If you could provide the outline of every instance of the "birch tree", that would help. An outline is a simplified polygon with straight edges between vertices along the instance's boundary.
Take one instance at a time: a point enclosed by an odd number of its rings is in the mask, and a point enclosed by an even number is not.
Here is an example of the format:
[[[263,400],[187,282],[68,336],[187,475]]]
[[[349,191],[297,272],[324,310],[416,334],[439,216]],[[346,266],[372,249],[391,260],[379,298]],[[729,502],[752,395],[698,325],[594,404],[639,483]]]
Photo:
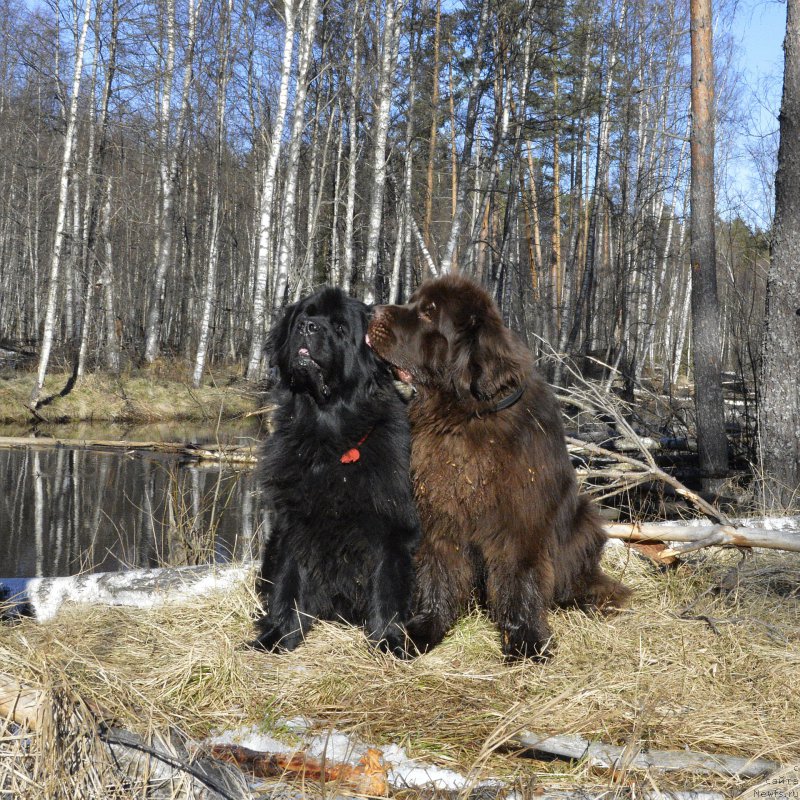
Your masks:
[[[227,89],[230,76],[229,67],[231,52],[231,33],[233,10],[233,0],[228,0],[220,5],[219,36],[219,51],[217,55],[216,108],[216,132],[214,173],[212,179],[212,191],[206,276],[198,343],[191,385],[195,388],[200,387],[207,357],[212,317],[217,285],[217,268],[219,260],[220,213],[223,174],[222,165],[226,135],[226,123]]]
[[[347,167],[347,181],[344,237],[343,242],[342,273],[341,286],[345,291],[349,291],[354,267],[354,239],[357,169],[359,156],[358,133],[358,116],[361,75],[359,46],[363,21],[362,14],[366,14],[366,7],[358,0],[351,30],[351,59],[352,69],[348,100],[348,119],[347,123],[349,147]]]
[[[73,154],[78,118],[78,106],[84,59],[84,55],[92,8],[91,0],[86,0],[83,9],[83,22],[76,17],[76,42],[70,100],[67,115],[60,175],[54,240],[50,264],[48,292],[36,380],[29,399],[29,406],[34,413],[38,406],[46,375],[53,342],[57,308],[58,288],[61,262],[65,241],[67,207],[69,201],[70,179],[73,167]]]
[[[386,151],[389,123],[389,116],[397,57],[398,39],[398,19],[402,9],[401,0],[385,0],[385,12],[381,44],[381,52],[377,93],[378,97],[377,107],[373,124],[373,163],[367,235],[367,245],[364,269],[364,301],[369,304],[375,303],[375,285],[377,269],[379,243],[383,213],[383,202],[386,179]]]
[[[273,311],[280,309],[284,304],[290,279],[290,271],[293,266],[296,246],[296,211],[299,164],[305,118],[305,107],[308,85],[308,78],[312,47],[316,29],[318,0],[306,0],[300,38],[292,122],[287,156],[280,230],[280,245],[277,260],[275,287],[273,295]]]
[[[156,244],[156,266],[146,324],[144,358],[149,364],[156,360],[159,354],[165,282],[173,254],[173,209],[179,163],[189,106],[189,99],[192,80],[197,18],[202,0],[188,0],[187,21],[187,36],[182,86],[176,123],[171,137],[171,103],[175,73],[176,33],[177,22],[175,0],[166,0],[165,15],[165,47],[163,75],[160,85],[159,152],[160,197],[159,220]]]
[[[296,0],[284,0],[284,39],[280,81],[275,119],[269,141],[269,154],[264,171],[260,199],[260,221],[257,244],[257,260],[251,320],[251,341],[246,372],[248,380],[256,380],[259,376],[266,331],[267,286],[272,255],[270,243],[278,161],[280,156],[281,140],[286,118],[295,34]]]

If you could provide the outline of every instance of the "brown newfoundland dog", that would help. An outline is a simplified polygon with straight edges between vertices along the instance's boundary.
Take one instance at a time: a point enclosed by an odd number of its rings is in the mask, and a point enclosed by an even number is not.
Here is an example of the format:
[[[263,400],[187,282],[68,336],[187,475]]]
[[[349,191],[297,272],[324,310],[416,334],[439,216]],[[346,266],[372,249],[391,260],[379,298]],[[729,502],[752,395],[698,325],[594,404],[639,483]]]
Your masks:
[[[406,629],[420,652],[438,644],[475,596],[501,630],[503,652],[508,656],[542,658],[549,656],[548,608],[573,604],[585,609],[609,609],[623,605],[630,591],[601,571],[599,563],[606,537],[595,510],[587,498],[578,494],[575,474],[566,450],[559,403],[536,369],[530,352],[503,324],[497,308],[485,290],[464,277],[449,276],[422,284],[407,305],[377,306],[367,336],[373,349],[394,367],[398,378],[415,384],[419,391],[409,408],[412,431],[412,476],[424,537],[417,554],[417,588],[414,615]]]

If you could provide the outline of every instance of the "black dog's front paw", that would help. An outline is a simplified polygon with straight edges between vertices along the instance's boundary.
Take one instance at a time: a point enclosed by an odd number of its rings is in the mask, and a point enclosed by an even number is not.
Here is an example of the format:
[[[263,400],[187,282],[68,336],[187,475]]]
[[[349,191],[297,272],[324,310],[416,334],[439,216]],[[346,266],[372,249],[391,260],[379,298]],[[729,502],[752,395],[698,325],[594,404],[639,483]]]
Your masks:
[[[392,625],[376,643],[376,647],[383,652],[390,654],[399,659],[406,660],[414,657],[415,646],[403,627],[399,625]]]
[[[278,624],[271,624],[267,618],[258,621],[257,626],[261,632],[256,639],[247,643],[253,649],[271,652],[289,652],[295,649],[302,640],[302,632],[298,630],[286,631],[284,627]]]

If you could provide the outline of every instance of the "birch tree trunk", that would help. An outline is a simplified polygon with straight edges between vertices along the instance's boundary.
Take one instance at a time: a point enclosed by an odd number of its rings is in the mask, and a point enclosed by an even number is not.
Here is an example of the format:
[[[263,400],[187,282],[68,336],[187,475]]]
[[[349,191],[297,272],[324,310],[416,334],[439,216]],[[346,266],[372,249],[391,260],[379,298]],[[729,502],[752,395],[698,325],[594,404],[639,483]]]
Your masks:
[[[251,341],[246,374],[248,380],[254,381],[260,377],[260,368],[266,332],[267,289],[269,274],[269,266],[272,262],[270,243],[277,168],[281,145],[281,139],[286,117],[295,33],[296,0],[284,0],[284,42],[281,66],[281,74],[275,122],[270,138],[269,155],[264,171],[260,203],[261,207],[257,249],[257,260],[251,322]]]
[[[436,10],[434,34],[434,48],[432,74],[431,111],[431,122],[429,136],[428,157],[425,196],[425,216],[422,234],[428,251],[432,249],[431,234],[434,180],[434,166],[437,142],[438,124],[439,82],[441,26],[441,0],[436,0]]]
[[[797,506],[800,489],[800,333],[800,183],[800,0],[788,0],[786,36],[784,42],[784,81],[780,117],[780,139],[775,187],[775,214],[770,265],[768,279],[759,410],[759,428],[762,469],[765,477],[764,498],[766,506],[782,510]]]
[[[226,114],[233,6],[233,0],[228,0],[220,6],[220,25],[219,38],[221,51],[218,55],[219,63],[217,68],[215,169],[213,179],[212,198],[207,265],[198,343],[192,380],[192,385],[195,389],[200,387],[207,357],[212,315],[217,287],[217,269],[219,258],[220,218],[223,150],[226,138]]]
[[[111,238],[112,194],[112,180],[110,176],[106,179],[105,198],[102,211],[101,234],[104,244],[104,257],[102,265],[101,276],[105,324],[105,361],[107,369],[114,374],[118,374],[120,370],[120,344],[117,329],[114,304],[113,267],[113,252]]]
[[[109,196],[103,184],[107,146],[108,111],[116,69],[117,41],[119,26],[119,0],[112,0],[112,11],[105,74],[99,109],[90,128],[89,148],[86,171],[86,196],[84,217],[86,230],[83,240],[82,264],[86,282],[85,291],[84,312],[76,370],[77,379],[83,376],[87,359],[93,294],[95,283],[94,273],[95,267],[98,219],[103,198]],[[94,37],[99,41],[102,34],[102,5],[97,5]],[[95,58],[92,82],[93,88],[96,81],[96,70],[99,59]],[[95,160],[95,142],[97,151]]]
[[[49,276],[49,284],[42,339],[36,380],[29,399],[29,406],[33,412],[37,409],[48,366],[54,335],[60,267],[65,238],[66,211],[69,199],[70,178],[72,170],[73,153],[78,117],[77,113],[86,40],[91,16],[92,0],[86,0],[83,19],[78,37],[74,60],[74,67],[69,108],[67,116],[63,155],[60,173],[59,190],[54,239]]]
[[[176,25],[175,0],[166,0],[166,23],[167,51],[161,98],[161,115],[159,132],[161,200],[159,226],[156,243],[156,270],[147,318],[144,358],[150,364],[159,356],[165,282],[172,256],[173,224],[172,215],[180,153],[182,148],[192,79],[197,17],[202,0],[189,0],[187,39],[181,98],[174,134],[170,142],[170,108],[175,69],[175,33]]]
[[[360,81],[359,42],[361,34],[361,17],[365,10],[361,8],[359,2],[356,10],[360,13],[355,14],[351,33],[352,45],[352,70],[350,91],[348,101],[348,132],[349,144],[344,239],[343,244],[343,260],[341,285],[345,292],[349,292],[353,273],[354,259],[354,236],[356,189],[358,154],[358,138],[357,134]]]
[[[289,283],[290,271],[293,266],[295,251],[296,222],[295,218],[299,162],[305,118],[305,104],[308,86],[308,74],[317,19],[318,0],[307,0],[306,10],[303,19],[298,60],[292,123],[287,159],[281,220],[281,235],[275,289],[273,297],[273,313],[283,306]]]
[[[332,200],[333,206],[331,229],[331,245],[330,278],[332,285],[339,286],[341,282],[341,264],[339,234],[339,213],[341,202],[342,167],[344,147],[344,127],[341,97],[337,100],[336,117],[338,121],[336,136],[337,142],[334,176],[333,196]],[[330,124],[333,125],[333,118]]]
[[[376,298],[375,290],[381,223],[383,215],[383,202],[386,180],[386,151],[389,123],[389,116],[397,56],[398,42],[399,17],[402,11],[402,0],[385,0],[385,17],[382,38],[380,71],[378,86],[378,106],[373,126],[374,133],[372,178],[367,235],[367,246],[364,269],[364,301],[368,304],[374,303]]]
[[[410,201],[411,197],[413,173],[413,143],[414,115],[413,111],[416,99],[415,43],[413,33],[410,37],[408,64],[409,84],[405,136],[404,174],[402,198],[400,202],[400,208],[397,218],[396,243],[389,286],[388,303],[402,302],[399,289],[401,278],[402,254],[407,249],[410,242],[408,219],[411,213]],[[410,14],[414,16],[413,6]]]
[[[450,231],[444,255],[440,264],[440,273],[446,274],[452,271],[454,254],[459,238],[464,210],[466,194],[467,173],[472,159],[472,151],[480,101],[481,90],[480,86],[483,63],[482,57],[488,24],[490,0],[482,0],[479,26],[474,49],[475,58],[469,93],[464,135],[464,143],[459,164],[455,206],[453,212]]]

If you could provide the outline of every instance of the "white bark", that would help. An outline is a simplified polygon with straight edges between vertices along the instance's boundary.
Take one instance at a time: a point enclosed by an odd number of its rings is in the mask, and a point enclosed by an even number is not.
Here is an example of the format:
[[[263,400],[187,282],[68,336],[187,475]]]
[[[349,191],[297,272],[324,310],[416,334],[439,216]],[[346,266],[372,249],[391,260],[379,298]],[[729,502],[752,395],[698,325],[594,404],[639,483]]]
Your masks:
[[[479,101],[480,78],[483,65],[482,52],[488,24],[489,0],[483,0],[475,50],[476,56],[472,75],[469,95],[463,148],[458,173],[458,181],[455,207],[453,213],[450,232],[444,256],[441,261],[440,272],[446,274],[452,270],[453,259],[461,228],[465,202],[467,172],[471,161],[475,127],[477,121]]]
[[[63,156],[60,175],[58,204],[57,208],[54,243],[51,258],[49,284],[42,341],[36,381],[29,400],[30,408],[35,409],[43,387],[50,356],[54,334],[60,268],[65,236],[66,211],[68,202],[73,153],[77,123],[77,108],[80,89],[86,39],[91,15],[91,0],[86,0],[83,20],[77,40],[70,103],[67,117]]]
[[[364,301],[369,304],[375,303],[375,284],[377,273],[378,252],[386,177],[386,150],[389,122],[389,116],[397,55],[398,35],[399,26],[397,22],[402,10],[402,0],[386,0],[380,70],[378,86],[378,106],[373,126],[374,133],[372,181],[367,234],[367,247],[364,270]]]
[[[354,253],[353,239],[354,235],[358,142],[357,132],[358,98],[360,87],[359,41],[364,9],[359,9],[359,13],[355,14],[351,33],[352,45],[352,63],[351,92],[348,104],[348,121],[349,143],[347,187],[345,218],[345,229],[343,245],[342,288],[349,292],[353,273]]]
[[[257,253],[257,261],[251,323],[251,343],[246,374],[249,381],[260,378],[260,367],[266,331],[267,289],[271,256],[270,240],[277,168],[281,145],[281,139],[286,117],[295,33],[295,19],[296,11],[295,0],[284,0],[285,30],[280,82],[275,122],[271,136],[268,161],[264,169],[262,190],[260,201],[261,206]]]
[[[402,261],[404,250],[407,255],[410,242],[408,217],[411,213],[411,200],[413,169],[413,112],[416,96],[416,77],[414,57],[414,42],[413,37],[409,48],[408,71],[410,78],[409,83],[405,138],[404,176],[402,198],[397,216],[396,237],[388,297],[390,303],[401,302],[399,295]]]
[[[335,166],[331,244],[330,280],[332,285],[339,285],[341,280],[340,271],[341,265],[339,253],[339,236],[338,232],[339,220],[339,209],[341,198],[341,169],[343,157],[344,133],[342,119],[341,100],[338,104],[337,149]]]
[[[159,227],[156,245],[156,269],[146,327],[145,360],[150,364],[158,357],[159,351],[163,296],[166,276],[172,255],[172,214],[181,147],[188,110],[196,32],[197,17],[202,0],[189,0],[186,56],[180,105],[173,138],[170,143],[170,99],[174,78],[175,40],[175,0],[167,0],[167,53],[163,83],[161,90],[161,117],[159,135],[160,155],[161,201]]]
[[[277,262],[276,280],[272,303],[273,311],[277,311],[283,305],[288,286],[295,253],[295,218],[299,164],[305,116],[305,104],[308,85],[307,83],[311,52],[316,28],[318,0],[307,0],[301,33],[292,121],[285,180],[281,221],[281,239]]]
[[[105,356],[106,366],[112,373],[117,374],[120,370],[120,353],[119,342],[116,329],[116,319],[114,311],[113,262],[113,253],[110,233],[112,208],[112,179],[108,177],[106,183],[105,198],[102,212],[101,233],[104,243],[104,256],[101,273],[105,319]]]
[[[209,235],[208,258],[199,337],[192,381],[194,389],[200,386],[206,361],[211,329],[211,322],[216,294],[217,272],[219,257],[220,214],[223,148],[225,141],[225,118],[229,72],[230,42],[230,31],[232,22],[233,0],[227,0],[227,8],[223,11],[222,30],[220,37],[222,41],[217,86],[216,111],[216,161]]]

